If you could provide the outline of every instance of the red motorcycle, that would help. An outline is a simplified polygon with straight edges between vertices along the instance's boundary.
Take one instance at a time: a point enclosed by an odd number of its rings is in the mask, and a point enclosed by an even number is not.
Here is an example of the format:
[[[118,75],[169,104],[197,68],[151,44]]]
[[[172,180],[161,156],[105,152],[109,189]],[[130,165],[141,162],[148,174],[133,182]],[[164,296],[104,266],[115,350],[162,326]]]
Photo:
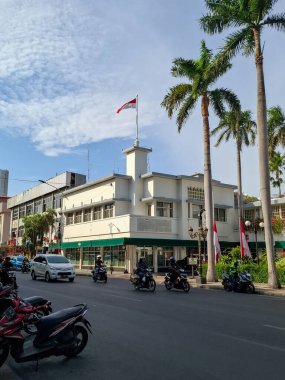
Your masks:
[[[52,313],[51,302],[47,300],[42,297],[38,296],[29,297],[24,299],[20,298],[11,285],[0,288],[0,314],[2,314],[7,308],[12,307],[16,313],[22,314],[24,315],[23,322],[23,328],[28,334],[32,334],[36,333],[36,329],[35,324],[41,317],[48,315]]]
[[[80,353],[85,347],[88,341],[88,330],[91,334],[90,323],[83,317],[87,311],[87,305],[81,304],[51,314],[42,318],[36,323],[37,331],[36,335],[23,336],[22,333],[23,322],[25,318],[25,314],[19,313],[12,307],[6,309],[0,320],[0,367],[4,364],[10,352],[16,362],[21,362],[36,361],[53,355],[58,356],[74,357]]]

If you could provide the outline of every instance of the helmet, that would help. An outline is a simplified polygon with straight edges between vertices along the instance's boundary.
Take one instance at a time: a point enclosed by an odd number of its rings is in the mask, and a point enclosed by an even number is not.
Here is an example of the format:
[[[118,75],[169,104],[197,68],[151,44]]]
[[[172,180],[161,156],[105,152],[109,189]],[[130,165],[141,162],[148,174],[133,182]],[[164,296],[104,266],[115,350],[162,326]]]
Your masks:
[[[175,260],[174,256],[171,256],[170,258],[170,262],[176,261]]]
[[[97,255],[97,259],[101,259],[102,258],[101,255]]]

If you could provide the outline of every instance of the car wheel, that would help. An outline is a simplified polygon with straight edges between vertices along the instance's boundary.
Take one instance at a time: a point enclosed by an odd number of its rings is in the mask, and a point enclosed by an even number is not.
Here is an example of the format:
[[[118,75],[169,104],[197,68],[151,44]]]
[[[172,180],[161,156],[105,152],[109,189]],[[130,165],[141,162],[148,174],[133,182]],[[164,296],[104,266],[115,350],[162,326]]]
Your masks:
[[[37,278],[34,271],[32,271],[31,274],[32,280],[36,280]]]
[[[50,282],[51,278],[50,280],[50,275],[48,271],[45,276],[45,278],[46,282]]]
[[[69,282],[74,282],[74,278],[69,278]]]

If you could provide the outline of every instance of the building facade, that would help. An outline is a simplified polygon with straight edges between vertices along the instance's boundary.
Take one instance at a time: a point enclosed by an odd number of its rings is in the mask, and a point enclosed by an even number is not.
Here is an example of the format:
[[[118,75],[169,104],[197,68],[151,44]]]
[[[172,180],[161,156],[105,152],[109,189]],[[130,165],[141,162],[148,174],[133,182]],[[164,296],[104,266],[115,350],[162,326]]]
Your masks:
[[[8,194],[8,188],[9,172],[8,170],[4,170],[0,169],[0,196],[7,196]]]
[[[7,254],[9,252],[10,240],[10,227],[11,211],[9,210],[7,205],[9,197],[5,196],[0,196],[0,254],[3,255]]]

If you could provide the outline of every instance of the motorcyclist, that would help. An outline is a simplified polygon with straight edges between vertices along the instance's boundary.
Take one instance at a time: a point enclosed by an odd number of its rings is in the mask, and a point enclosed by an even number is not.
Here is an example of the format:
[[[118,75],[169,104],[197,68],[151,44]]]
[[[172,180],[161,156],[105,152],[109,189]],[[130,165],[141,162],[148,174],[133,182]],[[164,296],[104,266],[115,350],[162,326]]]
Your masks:
[[[18,287],[17,282],[16,284],[16,279],[12,280],[9,275],[8,272],[12,270],[13,269],[13,265],[10,260],[10,257],[7,256],[2,264],[1,276],[0,277],[2,284],[5,285],[14,284],[14,288],[17,289]]]
[[[169,265],[168,269],[170,274],[170,279],[173,283],[177,283],[179,275],[179,266],[178,266],[174,257],[175,256],[171,256],[169,261]]]
[[[95,263],[95,272],[97,276],[98,274],[100,269],[103,265],[103,263],[101,255],[97,255]]]
[[[23,270],[27,270],[29,267],[29,261],[27,257],[25,256],[22,262],[22,268]]]
[[[13,269],[13,265],[10,260],[10,258],[11,257],[7,256],[2,264],[2,270],[4,270],[9,271]]]
[[[140,258],[137,264],[136,274],[139,275],[140,279],[139,278],[141,284],[143,282],[143,278],[148,268],[145,258]]]
[[[239,276],[238,271],[239,263],[240,262],[236,261],[231,265],[230,270],[230,275],[233,277],[234,281],[239,281]]]

